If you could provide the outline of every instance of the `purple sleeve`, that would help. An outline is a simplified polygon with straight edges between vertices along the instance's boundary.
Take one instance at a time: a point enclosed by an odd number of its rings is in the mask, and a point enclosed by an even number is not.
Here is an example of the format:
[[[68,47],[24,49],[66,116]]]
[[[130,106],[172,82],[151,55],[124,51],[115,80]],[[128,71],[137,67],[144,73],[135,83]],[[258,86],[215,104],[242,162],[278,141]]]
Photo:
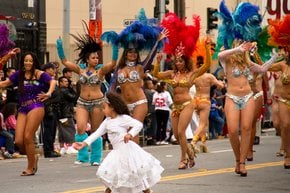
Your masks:
[[[19,76],[19,71],[16,71],[16,72],[9,76],[9,79],[13,84],[14,85],[18,84]]]
[[[49,83],[52,79],[52,77],[45,72],[43,72],[40,77],[39,80],[40,82]]]

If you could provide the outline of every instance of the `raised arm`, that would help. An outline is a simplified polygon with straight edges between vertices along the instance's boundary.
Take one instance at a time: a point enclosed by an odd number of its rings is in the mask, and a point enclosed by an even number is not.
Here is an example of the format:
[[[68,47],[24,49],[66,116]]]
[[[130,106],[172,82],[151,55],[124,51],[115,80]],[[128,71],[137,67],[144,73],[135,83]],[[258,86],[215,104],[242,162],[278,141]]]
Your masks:
[[[245,55],[246,61],[248,65],[250,70],[257,73],[263,73],[267,71],[271,66],[272,65],[273,65],[276,60],[278,56],[278,55],[275,51],[275,49],[273,49],[273,55],[268,61],[261,65],[258,64],[254,62],[250,59],[248,51],[246,51]]]
[[[7,61],[18,53],[20,52],[20,48],[15,48],[13,49],[7,53],[7,54],[0,58],[0,69],[4,68],[3,67],[7,62]]]
[[[78,74],[80,74],[81,69],[80,66],[66,59],[64,52],[63,46],[63,42],[61,38],[58,38],[56,42],[57,49],[58,55],[63,65],[65,66],[71,70]]]
[[[172,70],[168,70],[163,72],[159,72],[160,68],[160,64],[162,59],[162,54],[158,54],[156,58],[156,63],[155,61],[154,67],[152,73],[153,76],[161,80],[168,79],[170,79],[173,72]]]
[[[160,33],[158,38],[149,54],[148,55],[144,60],[142,63],[143,69],[144,67],[144,72],[151,69],[150,68],[150,67],[157,52],[157,48],[160,41],[167,37],[168,33],[169,33],[167,29],[163,29]]]
[[[219,57],[220,62],[224,62],[227,57],[233,54],[240,53],[242,53],[246,51],[251,49],[253,46],[254,45],[250,42],[245,42],[243,43],[237,47],[235,48],[229,49],[222,51],[218,54],[218,59]]]

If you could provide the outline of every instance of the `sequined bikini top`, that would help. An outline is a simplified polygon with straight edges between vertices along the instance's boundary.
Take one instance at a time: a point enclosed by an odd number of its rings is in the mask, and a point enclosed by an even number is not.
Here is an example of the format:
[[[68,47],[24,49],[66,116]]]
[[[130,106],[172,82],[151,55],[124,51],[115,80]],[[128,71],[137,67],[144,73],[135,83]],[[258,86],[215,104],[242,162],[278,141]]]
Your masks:
[[[129,74],[128,78],[126,78],[124,73],[122,73],[118,74],[118,81],[120,84],[124,83],[128,81],[129,82],[137,82],[140,78],[139,72],[135,70],[133,70],[129,72]]]
[[[180,80],[176,80],[175,76],[173,79],[169,81],[169,85],[170,83],[173,88],[180,87],[189,87],[191,86],[187,78],[185,77],[184,77],[181,79]]]
[[[247,78],[249,82],[252,82],[254,80],[253,77],[253,76],[250,71],[249,68],[244,68],[246,69],[242,70],[241,69],[237,67],[233,67],[232,70],[233,76],[236,78],[243,75]]]
[[[125,77],[125,74],[123,72],[119,73],[117,79],[120,84],[124,83],[128,81],[129,82],[138,82],[139,78],[140,80],[140,75],[138,71],[134,69],[135,70],[130,70],[129,73],[128,77]],[[126,65],[129,67],[135,67],[135,62],[128,62],[127,60]]]
[[[81,74],[79,79],[81,84],[93,85],[97,85],[101,83],[103,81],[101,81],[96,73],[90,73],[86,72],[88,73],[83,73]]]
[[[288,85],[290,81],[289,80],[289,75],[287,73],[288,69],[288,65],[287,68],[286,72],[281,74],[281,80],[282,84],[287,85]]]

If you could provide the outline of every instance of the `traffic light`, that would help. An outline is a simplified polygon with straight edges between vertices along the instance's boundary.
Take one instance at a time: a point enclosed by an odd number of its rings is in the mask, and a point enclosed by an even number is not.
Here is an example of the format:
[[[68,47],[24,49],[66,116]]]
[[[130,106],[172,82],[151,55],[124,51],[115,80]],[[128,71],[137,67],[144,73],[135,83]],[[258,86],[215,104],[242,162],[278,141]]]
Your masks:
[[[218,16],[217,18],[216,14],[218,11],[218,10],[214,8],[209,8],[208,6],[207,11],[207,30],[208,32],[213,29],[217,29],[218,27],[217,23],[216,23],[218,20]]]
[[[154,18],[159,18],[160,12],[160,4],[159,0],[155,0],[154,13]]]

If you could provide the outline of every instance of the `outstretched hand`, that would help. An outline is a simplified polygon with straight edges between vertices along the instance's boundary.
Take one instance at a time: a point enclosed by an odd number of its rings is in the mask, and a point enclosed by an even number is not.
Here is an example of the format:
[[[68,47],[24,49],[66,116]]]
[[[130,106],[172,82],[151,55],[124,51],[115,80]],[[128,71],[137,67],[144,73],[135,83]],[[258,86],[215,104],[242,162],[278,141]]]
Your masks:
[[[273,48],[272,51],[272,56],[278,56],[278,53],[277,53],[275,48]]]
[[[245,42],[243,43],[239,46],[239,50],[242,52],[248,51],[251,50],[255,45],[256,47],[256,44],[249,42]]]
[[[158,41],[160,41],[165,38],[169,36],[169,32],[165,27],[160,33],[158,39]]]
[[[77,150],[79,150],[83,148],[87,145],[85,142],[76,142],[72,144],[72,147]]]
[[[13,55],[14,57],[18,52],[19,54],[21,50],[20,49],[20,48],[13,48],[9,53]]]

